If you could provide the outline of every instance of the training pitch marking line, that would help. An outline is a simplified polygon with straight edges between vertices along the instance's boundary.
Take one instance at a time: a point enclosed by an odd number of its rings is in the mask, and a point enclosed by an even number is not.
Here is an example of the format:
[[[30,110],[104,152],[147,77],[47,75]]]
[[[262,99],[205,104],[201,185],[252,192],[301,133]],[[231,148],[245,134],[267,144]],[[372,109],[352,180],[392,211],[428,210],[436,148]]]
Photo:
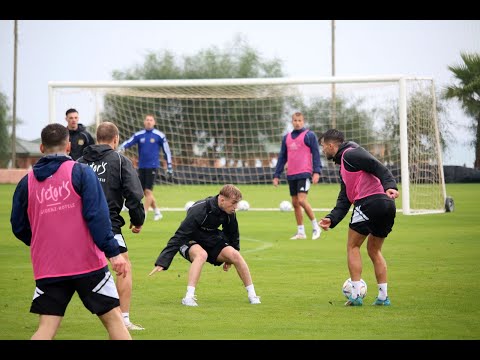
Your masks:
[[[248,212],[263,211],[276,211],[280,212],[280,208],[250,208],[249,210],[245,211],[245,212],[250,211]],[[162,208],[162,206],[160,209],[163,213],[163,211],[167,212],[170,211],[174,212],[178,212],[182,211],[185,212],[185,208],[177,208],[171,207],[173,208],[166,207]],[[315,212],[327,212],[331,211],[331,208],[313,208],[311,209]],[[403,212],[403,210],[401,209],[397,209],[397,212]],[[440,213],[444,213],[444,211],[437,211]],[[292,212],[293,214],[293,209],[289,211],[286,212]],[[239,211],[237,212],[244,212],[244,211],[237,210]],[[349,212],[352,212],[352,209],[350,209]],[[411,215],[416,215],[416,213],[415,213]]]
[[[250,253],[255,252],[262,251],[268,248],[273,247],[273,243],[260,240],[252,238],[246,237],[241,237],[241,241],[245,240],[248,241],[259,243],[261,244],[260,246],[254,249],[253,249],[242,251],[242,253]]]
[[[250,208],[249,210],[245,211],[237,210],[237,212],[246,212],[251,211],[249,212],[260,211],[276,211],[280,212],[280,208]],[[169,212],[167,211],[172,211],[176,212],[177,211],[181,211],[185,212],[185,208],[181,208],[171,207],[172,208],[166,207],[162,207],[159,209],[163,212],[164,211]],[[313,211],[324,211],[326,212],[331,210],[331,208],[312,208]],[[293,213],[293,209],[290,211],[288,211]],[[154,209],[150,210],[153,211],[153,210]]]

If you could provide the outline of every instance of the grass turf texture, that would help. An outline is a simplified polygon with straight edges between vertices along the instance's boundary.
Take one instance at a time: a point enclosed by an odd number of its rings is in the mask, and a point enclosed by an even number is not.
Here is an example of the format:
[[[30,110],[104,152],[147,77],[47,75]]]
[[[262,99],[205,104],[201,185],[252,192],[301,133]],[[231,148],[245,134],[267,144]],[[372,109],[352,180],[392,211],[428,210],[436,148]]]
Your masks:
[[[145,326],[145,331],[132,332],[133,339],[305,339],[438,339],[480,339],[480,309],[477,303],[480,296],[478,259],[480,255],[478,204],[480,197],[480,184],[447,184],[447,193],[455,199],[455,211],[451,213],[417,216],[408,216],[398,213],[393,231],[386,240],[383,251],[388,264],[390,307],[371,307],[377,292],[373,269],[364,245],[362,249],[364,268],[362,275],[369,288],[363,307],[343,307],[344,297],[341,290],[343,282],[349,277],[346,261],[346,236],[349,214],[336,229],[322,233],[320,240],[310,241],[311,225],[306,217],[307,240],[288,240],[297,231],[293,212],[265,211],[246,211],[238,213],[242,253],[250,267],[256,290],[262,301],[262,305],[250,305],[244,288],[234,269],[226,273],[220,268],[206,264],[196,290],[199,306],[191,309],[180,304],[185,293],[189,263],[177,254],[168,271],[148,276],[156,258],[183,218],[184,211],[163,211],[164,218],[154,223],[151,211],[140,235],[133,235],[126,226],[124,230],[134,275],[131,320]],[[29,248],[13,236],[9,222],[14,185],[0,185],[0,340],[29,339],[37,327],[38,319],[29,309],[35,287],[30,262]],[[75,294],[55,339],[107,339],[107,334],[97,317],[86,310]],[[155,186],[155,195],[161,208],[182,208],[188,200],[195,200],[217,193],[221,186]],[[281,200],[289,200],[288,187],[284,184],[279,187],[246,185],[240,187],[251,208],[277,207]],[[334,207],[339,185],[313,185],[308,199],[316,209]],[[327,211],[316,211],[317,220]]]

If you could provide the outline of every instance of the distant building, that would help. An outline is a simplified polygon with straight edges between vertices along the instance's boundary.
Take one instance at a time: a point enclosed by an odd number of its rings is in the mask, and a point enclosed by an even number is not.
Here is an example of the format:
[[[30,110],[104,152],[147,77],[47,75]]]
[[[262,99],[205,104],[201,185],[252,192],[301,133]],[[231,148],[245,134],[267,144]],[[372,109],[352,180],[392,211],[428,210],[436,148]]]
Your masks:
[[[43,155],[40,150],[41,139],[30,141],[17,138],[15,143],[16,161],[16,167],[11,167],[11,159],[9,162],[9,168],[0,168],[0,184],[16,184]],[[12,154],[9,152],[10,159]]]
[[[41,139],[38,139],[30,141],[17,138],[16,141],[16,168],[20,168],[27,169],[34,165],[43,155],[40,150]]]

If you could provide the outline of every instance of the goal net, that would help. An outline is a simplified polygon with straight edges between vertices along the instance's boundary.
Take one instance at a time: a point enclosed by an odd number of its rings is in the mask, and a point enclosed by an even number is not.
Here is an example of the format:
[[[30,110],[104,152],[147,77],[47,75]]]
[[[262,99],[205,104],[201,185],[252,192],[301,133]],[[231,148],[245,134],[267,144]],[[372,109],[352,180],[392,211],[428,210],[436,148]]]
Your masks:
[[[341,78],[290,79],[286,78],[259,79],[170,80],[87,82],[49,82],[50,121],[63,123],[64,111],[72,106],[79,110],[81,122],[94,134],[96,125],[103,121],[112,121],[119,127],[121,143],[142,128],[145,114],[154,114],[157,128],[165,134],[172,150],[174,177],[167,176],[166,165],[162,154],[158,182],[173,184],[271,184],[282,138],[291,129],[291,115],[298,110],[304,114],[306,126],[318,135],[330,128],[336,128],[344,132],[346,139],[354,141],[368,150],[390,169],[401,187],[403,213],[408,214],[444,212],[446,199],[436,107],[435,89],[433,79],[396,76]],[[323,168],[320,182],[338,183],[338,167],[321,154]],[[134,147],[125,152],[136,165],[138,150]]]

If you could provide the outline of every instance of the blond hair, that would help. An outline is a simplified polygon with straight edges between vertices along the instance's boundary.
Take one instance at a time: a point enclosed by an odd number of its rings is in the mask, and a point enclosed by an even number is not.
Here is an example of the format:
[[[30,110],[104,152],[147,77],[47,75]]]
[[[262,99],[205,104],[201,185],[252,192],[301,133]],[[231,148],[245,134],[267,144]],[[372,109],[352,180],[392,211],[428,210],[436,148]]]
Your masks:
[[[232,184],[226,184],[221,189],[219,194],[229,199],[231,199],[239,201],[242,199],[242,195],[241,191],[234,185]]]

